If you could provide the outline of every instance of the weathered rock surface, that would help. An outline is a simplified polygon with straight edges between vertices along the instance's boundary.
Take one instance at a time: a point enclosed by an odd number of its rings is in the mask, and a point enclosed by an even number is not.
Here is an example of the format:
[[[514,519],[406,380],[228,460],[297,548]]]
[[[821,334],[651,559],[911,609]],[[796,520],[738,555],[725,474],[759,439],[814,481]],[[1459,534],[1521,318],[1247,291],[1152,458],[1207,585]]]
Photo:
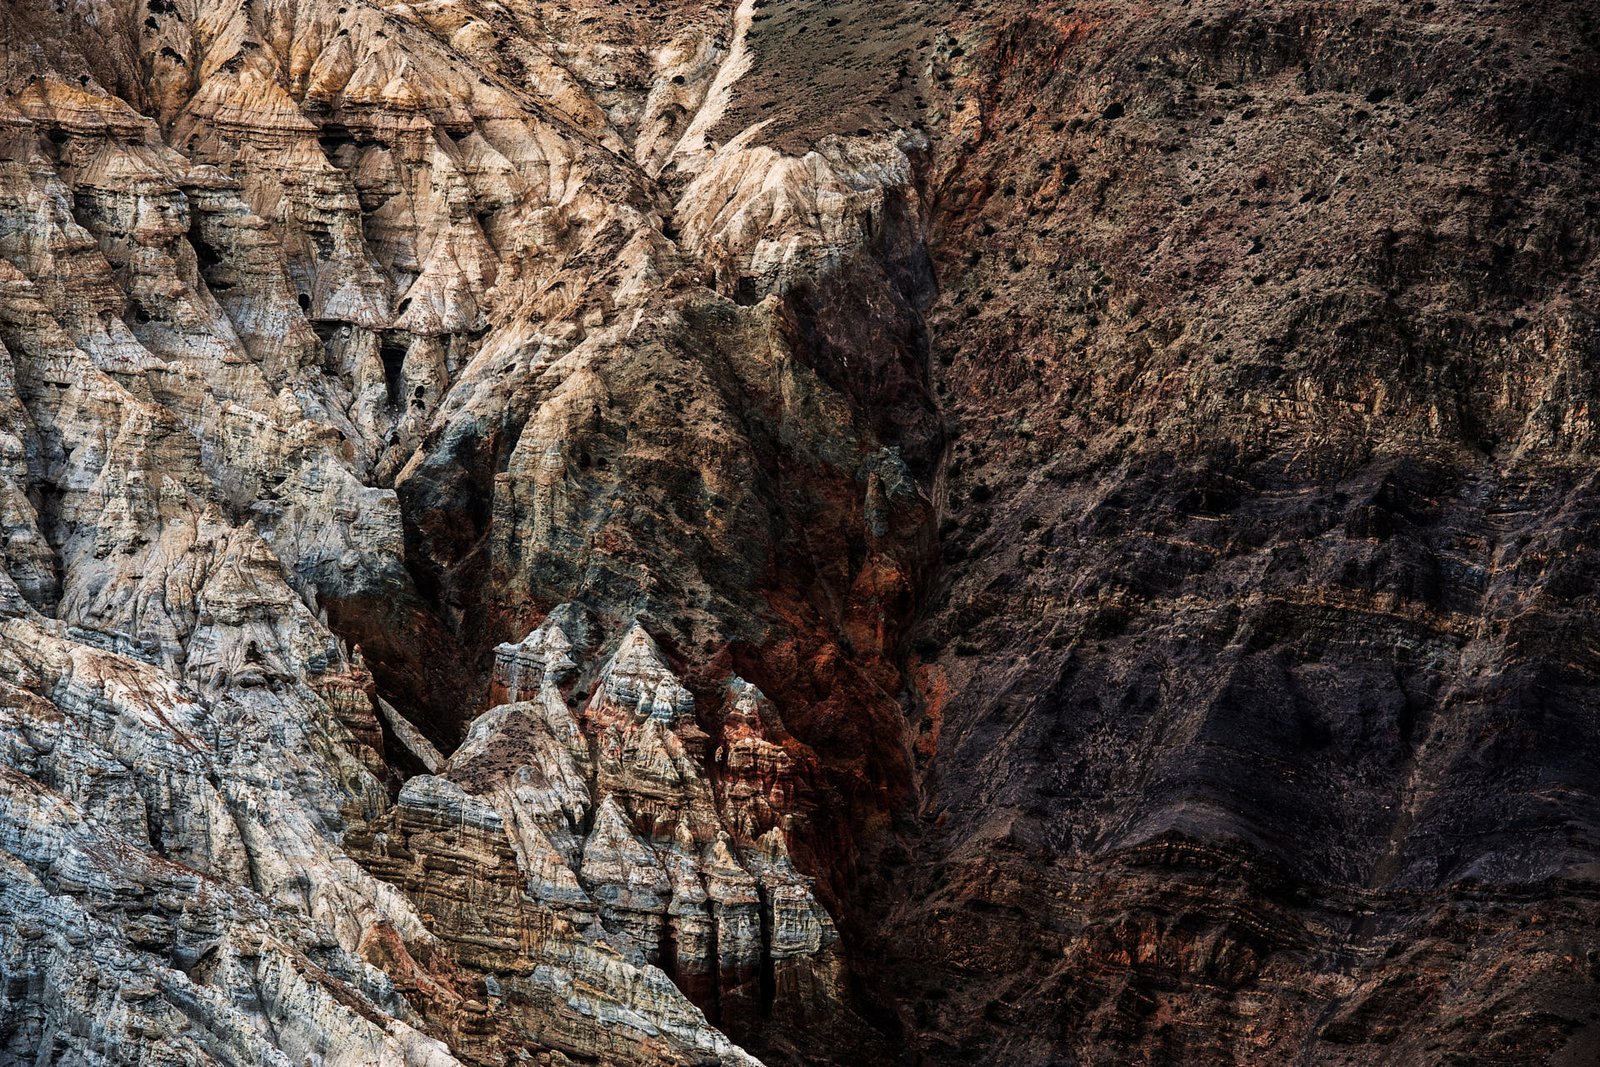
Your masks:
[[[729,663],[795,632],[834,650],[837,595],[810,602],[808,572],[826,572],[856,612],[910,593],[929,505],[867,420],[817,376],[779,290],[808,283],[862,243],[864,220],[909,189],[907,155],[892,142],[841,145],[805,162],[710,139],[733,86],[748,15],[714,3],[653,18],[467,4],[96,2],[69,9],[28,0],[0,11],[0,509],[5,709],[0,1049],[31,1062],[754,1063],[708,1021],[781,1047],[855,1027],[833,918],[877,802],[872,785],[830,811],[818,757]],[[898,617],[878,627],[876,714],[893,724]],[[827,661],[792,678],[834,681]]]
[[[938,393],[953,437],[939,485],[942,557],[916,644],[923,804],[909,887],[892,886],[882,939],[907,1030],[934,1063],[1582,1063],[1600,1056],[1597,993],[1595,660],[1584,632],[1594,609],[1591,551],[1596,257],[1597,27],[1589,4],[1099,4],[969,16],[936,46],[942,97],[929,184],[941,296],[928,312]]]
[[[1591,1062],[1600,1051],[1593,617],[1592,494],[1600,29],[1585,3],[1085,3],[1028,7],[938,0],[704,0],[646,5],[530,0],[11,0],[0,17],[0,1063],[410,1064],[1109,1063]]]
[[[457,914],[455,938],[477,954],[495,938],[501,950],[475,957],[475,967],[504,975],[525,966],[530,947],[565,938],[597,945],[635,965],[658,967],[714,1018],[752,1028],[782,1000],[785,1012],[844,1013],[835,925],[788,854],[786,829],[750,815],[749,775],[714,776],[716,766],[744,767],[739,757],[708,763],[708,734],[697,724],[695,699],[666,665],[654,640],[637,623],[626,630],[605,659],[590,664],[582,614],[568,604],[520,642],[496,649],[494,688],[509,700],[484,712],[438,774],[414,777],[401,789],[396,807],[353,847],[383,878],[411,886],[409,895],[438,898],[427,910]],[[768,745],[749,724],[762,695],[737,679],[727,722],[745,740]],[[490,871],[503,873],[512,889],[502,906],[486,900],[482,890]],[[768,731],[782,730],[768,711]]]
[[[694,264],[661,235],[665,206],[636,165],[615,156],[625,139],[560,57],[508,67],[509,44],[476,11],[323,4],[97,4],[66,13],[24,2],[6,9],[0,323],[5,392],[6,915],[0,1031],[8,1054],[65,1062],[501,1062],[523,1050],[637,1063],[747,1061],[653,964],[662,963],[711,1008],[722,990],[754,1021],[772,1010],[761,976],[777,968],[785,990],[837,1001],[833,926],[766,819],[722,831],[693,702],[638,629],[602,675],[582,733],[552,680],[530,692],[548,748],[498,777],[483,769],[508,726],[491,709],[461,745],[458,731],[485,703],[472,650],[533,598],[594,566],[639,590],[651,573],[625,557],[640,534],[615,488],[662,463],[702,479],[704,495],[738,480],[741,454],[712,419],[663,418],[667,440],[625,436],[660,382],[637,349],[672,345],[695,371],[684,314],[719,301],[679,275]],[[524,577],[456,612],[449,591],[461,525],[501,518],[484,561]],[[835,448],[842,485],[875,453],[814,424],[817,447]],[[462,486],[485,439],[508,458],[497,484]],[[806,374],[772,341],[749,372],[767,381]],[[656,498],[669,537],[703,515],[693,500]],[[720,16],[662,29],[710,50]],[[534,576],[523,558],[549,557],[562,574]],[[607,536],[620,543],[586,565],[586,549]],[[769,550],[758,537],[747,548],[753,574]],[[630,42],[642,60],[656,37]]]

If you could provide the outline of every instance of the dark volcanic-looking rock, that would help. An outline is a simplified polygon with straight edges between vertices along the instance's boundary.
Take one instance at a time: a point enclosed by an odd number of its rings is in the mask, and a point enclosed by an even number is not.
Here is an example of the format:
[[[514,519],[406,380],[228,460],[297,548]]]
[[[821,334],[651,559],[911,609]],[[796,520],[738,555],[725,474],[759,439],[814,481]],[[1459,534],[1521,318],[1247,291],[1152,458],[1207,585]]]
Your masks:
[[[1595,1057],[1597,761],[1594,569],[1585,544],[1594,515],[1595,185],[1600,88],[1594,16],[1586,4],[1096,5],[964,21],[940,49],[945,98],[928,186],[942,294],[927,316],[951,445],[939,485],[943,553],[916,636],[923,816],[913,890],[895,890],[882,942],[913,985],[901,1015],[937,1062],[1587,1062]]]
[[[1595,642],[1597,268],[1600,15],[1583,1],[1004,3],[981,0],[704,0],[625,6],[593,0],[11,0],[0,17],[0,1064],[562,1064],[1593,1063],[1600,1055],[1600,647]]]

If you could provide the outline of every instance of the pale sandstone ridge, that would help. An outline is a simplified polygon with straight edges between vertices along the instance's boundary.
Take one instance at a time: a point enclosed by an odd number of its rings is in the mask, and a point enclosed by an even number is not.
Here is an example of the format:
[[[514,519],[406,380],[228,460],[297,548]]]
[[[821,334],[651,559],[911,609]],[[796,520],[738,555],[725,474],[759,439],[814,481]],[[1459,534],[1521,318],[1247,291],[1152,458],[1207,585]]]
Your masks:
[[[779,812],[790,810],[796,760],[762,735],[781,731],[781,725],[756,713],[760,692],[736,678],[714,765],[708,763],[710,739],[696,719],[694,698],[666,665],[655,642],[638,623],[629,626],[598,671],[577,719],[568,709],[562,678],[575,667],[575,644],[557,620],[578,618],[563,606],[521,643],[501,645],[496,654],[496,688],[528,702],[495,707],[479,718],[451,762],[450,770],[506,799],[530,856],[568,859],[569,869],[540,864],[537,891],[600,918],[607,934],[626,955],[663,967],[680,985],[724,1016],[756,1015],[762,996],[783,995],[826,1005],[840,996],[834,925],[788,857],[785,836],[772,807],[751,808],[775,795]],[[764,970],[774,988],[759,988]]]
[[[1600,1059],[1595,555],[1600,263],[1600,31],[1590,2],[1231,0],[1003,4],[995,0],[0,0],[0,1063],[692,1067],[1164,1063],[1595,1062]]]
[[[848,1019],[839,934],[790,848],[815,859],[811,752],[785,730],[776,705],[712,659],[733,640],[767,640],[754,591],[782,546],[758,469],[774,439],[819,479],[840,523],[855,523],[886,453],[801,358],[778,306],[739,311],[713,287],[756,278],[760,296],[803,281],[859,246],[908,164],[893,145],[839,144],[801,161],[710,139],[736,83],[752,11],[710,2],[666,18],[591,22],[521,4],[191,0],[55,5],[23,0],[0,10],[0,928],[0,1061],[126,1064],[757,1064],[713,1023],[751,1033],[784,1015]],[[476,674],[472,659],[555,593],[581,594]],[[675,670],[649,629],[688,592],[701,607],[658,633],[686,652]],[[728,692],[703,709],[677,672],[688,667]],[[924,513],[913,486],[885,505],[907,523]],[[651,480],[670,474],[702,496],[667,500]]]

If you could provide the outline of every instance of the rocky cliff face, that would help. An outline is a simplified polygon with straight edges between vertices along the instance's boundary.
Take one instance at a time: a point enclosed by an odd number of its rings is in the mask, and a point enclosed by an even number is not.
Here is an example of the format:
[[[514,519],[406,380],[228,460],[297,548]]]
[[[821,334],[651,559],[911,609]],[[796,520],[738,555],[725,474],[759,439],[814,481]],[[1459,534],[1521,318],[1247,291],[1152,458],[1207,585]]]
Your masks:
[[[896,893],[884,942],[919,988],[906,1016],[939,1062],[1584,1063],[1596,1056],[1595,770],[1594,659],[1582,634],[1593,603],[1591,552],[1597,207],[1586,171],[1597,156],[1596,25],[1585,4],[1270,5],[1077,5],[956,32],[932,189],[942,295],[929,312],[939,396],[953,439],[938,485],[944,550],[916,641],[924,804],[916,888]]]
[[[571,1064],[1589,1062],[1600,1048],[1596,799],[1591,511],[1599,27],[1584,3],[1047,5],[793,0],[651,4],[325,0],[14,0],[0,24],[0,1063]]]

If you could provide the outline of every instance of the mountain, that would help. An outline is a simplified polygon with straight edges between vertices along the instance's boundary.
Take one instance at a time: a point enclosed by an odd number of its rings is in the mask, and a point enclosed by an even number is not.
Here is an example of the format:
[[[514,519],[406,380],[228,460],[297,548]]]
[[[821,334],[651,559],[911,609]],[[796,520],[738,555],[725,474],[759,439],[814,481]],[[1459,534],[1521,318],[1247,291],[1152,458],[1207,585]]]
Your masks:
[[[0,27],[0,1063],[364,1065],[1293,1064],[1592,1063],[1600,1041],[1600,650],[1591,530],[1598,523],[1600,14],[1585,3],[1177,0],[1009,5],[986,0],[421,0],[7,0]]]

